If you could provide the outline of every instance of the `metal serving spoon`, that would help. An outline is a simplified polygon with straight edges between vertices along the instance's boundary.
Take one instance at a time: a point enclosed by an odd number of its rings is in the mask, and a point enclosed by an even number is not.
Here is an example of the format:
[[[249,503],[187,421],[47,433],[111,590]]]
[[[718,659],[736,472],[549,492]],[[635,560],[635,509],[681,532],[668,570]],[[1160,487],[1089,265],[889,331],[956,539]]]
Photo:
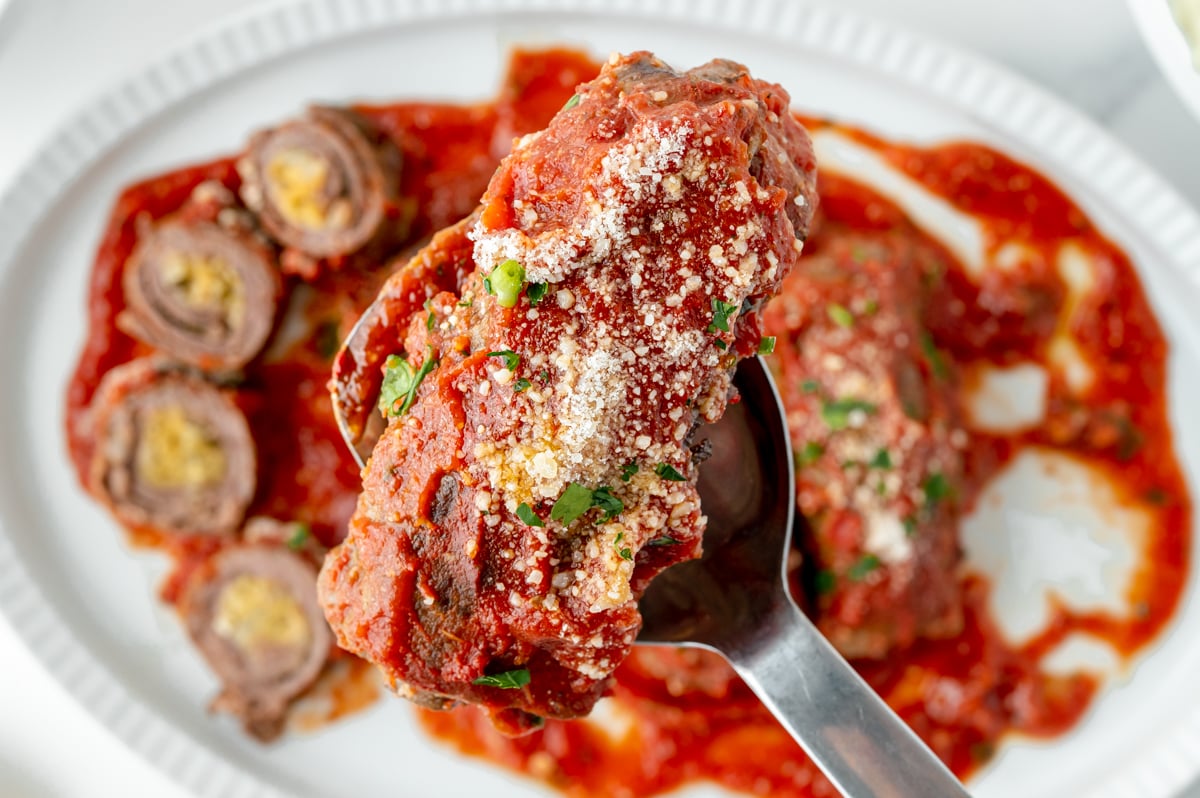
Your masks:
[[[954,776],[832,647],[794,603],[787,588],[786,563],[790,549],[795,502],[792,456],[784,411],[772,379],[761,357],[742,360],[735,378],[742,402],[730,406],[720,422],[703,429],[712,443],[712,456],[700,468],[699,486],[703,509],[708,518],[703,558],[672,566],[653,580],[639,604],[644,624],[637,643],[696,646],[720,653],[846,798],[963,798],[969,795]]]
[[[674,565],[654,579],[639,604],[644,623],[637,643],[694,646],[720,652],[846,798],[970,798],[956,778],[855,672],[795,605],[786,586],[786,562],[790,547],[795,504],[792,456],[784,412],[773,381],[761,357],[743,359],[734,378],[742,400],[729,408],[720,422],[702,429],[712,443],[712,456],[700,467],[699,488],[708,523],[702,559]],[[379,429],[357,437],[335,401],[336,421],[355,460],[362,466]]]

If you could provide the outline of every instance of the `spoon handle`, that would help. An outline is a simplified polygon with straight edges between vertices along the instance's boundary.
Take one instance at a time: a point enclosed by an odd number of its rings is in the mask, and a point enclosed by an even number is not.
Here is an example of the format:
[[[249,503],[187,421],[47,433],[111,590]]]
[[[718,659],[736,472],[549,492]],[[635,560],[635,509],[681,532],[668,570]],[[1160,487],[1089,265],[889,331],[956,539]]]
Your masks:
[[[726,654],[739,674],[846,798],[970,798],[968,793],[950,771],[835,650],[787,596],[781,595],[761,630]]]

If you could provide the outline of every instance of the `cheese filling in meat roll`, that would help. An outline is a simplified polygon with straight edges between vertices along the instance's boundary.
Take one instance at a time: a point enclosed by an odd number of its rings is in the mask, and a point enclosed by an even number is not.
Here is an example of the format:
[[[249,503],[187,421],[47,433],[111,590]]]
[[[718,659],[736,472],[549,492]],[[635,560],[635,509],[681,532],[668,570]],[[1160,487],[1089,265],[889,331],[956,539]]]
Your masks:
[[[315,682],[329,655],[334,640],[317,602],[315,585],[317,570],[309,561],[279,542],[272,544],[240,544],[222,549],[195,571],[185,589],[180,606],[189,634],[224,685],[213,707],[241,718],[249,732],[266,741],[280,734],[289,702]]]
[[[921,322],[926,270],[937,258],[897,237],[832,238],[818,253],[802,259],[763,318],[769,332],[778,336],[773,364],[788,416],[797,464],[798,508],[809,529],[799,537],[815,588],[815,609],[819,628],[845,656],[879,658],[922,637],[946,637],[958,632],[962,624],[957,525],[961,507],[966,502],[961,445],[965,445],[954,364],[939,351]]]
[[[222,391],[200,377],[177,371],[163,370],[148,361],[134,361],[111,371],[102,382],[91,408],[94,445],[90,477],[91,489],[125,524],[176,534],[230,535],[235,532],[254,493],[256,478],[255,446],[243,412]]]
[[[248,207],[257,213],[264,229],[279,243],[317,259],[352,254],[387,230],[395,205],[397,180],[401,162],[399,151],[361,116],[349,110],[313,106],[305,117],[256,135],[237,167],[243,179],[241,194]]]
[[[443,233],[391,281],[404,286],[407,272],[439,261],[451,275],[469,263],[457,292],[442,291],[403,315],[376,311],[368,323],[393,327],[397,349],[386,359],[380,406],[390,421],[364,472],[364,488],[346,541],[326,558],[319,585],[326,614],[343,647],[378,664],[401,694],[432,705],[463,701],[483,705],[500,728],[515,734],[537,726],[539,717],[571,718],[588,713],[636,638],[641,622],[636,601],[650,578],[667,566],[699,555],[704,526],[691,447],[694,427],[724,414],[736,359],[759,348],[758,311],[798,257],[815,201],[815,166],[808,137],[788,112],[788,96],[778,87],[755,80],[739,65],[721,60],[682,74],[645,53],[612,60],[542,132],[521,138],[493,177],[476,218]],[[335,385],[335,402],[352,392],[355,385]],[[387,337],[367,333],[359,343]]]
[[[193,221],[168,221],[147,232],[126,267],[123,283],[126,306],[120,320],[124,330],[172,357],[206,369],[239,369],[261,351],[273,327],[282,283],[273,250],[246,228],[203,220]]]

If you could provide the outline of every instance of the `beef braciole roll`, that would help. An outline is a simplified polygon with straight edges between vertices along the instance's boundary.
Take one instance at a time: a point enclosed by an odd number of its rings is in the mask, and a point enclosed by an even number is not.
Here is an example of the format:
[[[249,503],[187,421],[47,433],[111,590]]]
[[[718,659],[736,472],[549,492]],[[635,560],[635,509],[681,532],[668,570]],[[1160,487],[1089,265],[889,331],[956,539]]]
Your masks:
[[[231,535],[235,532],[254,493],[256,481],[256,449],[244,414],[226,393],[199,376],[142,359],[113,369],[104,379],[90,408],[94,444],[89,488],[126,524],[173,534]]]
[[[248,207],[257,213],[264,229],[278,242],[311,258],[327,258],[355,253],[378,236],[387,236],[399,222],[395,196],[402,156],[392,142],[373,128],[367,120],[350,110],[313,106],[305,117],[255,135],[237,168],[243,180],[241,194]]]
[[[773,366],[785,405],[797,463],[798,508],[809,528],[800,539],[811,572],[816,619],[822,631],[845,656],[878,658],[921,637],[946,637],[960,630],[962,606],[957,568],[960,556],[956,527],[964,497],[961,417],[954,364],[938,350],[921,322],[924,269],[931,257],[902,240],[884,235],[868,238],[831,237],[818,254],[803,258],[763,317],[768,331],[777,337]]]
[[[182,218],[168,221],[146,231],[125,269],[123,284],[126,307],[119,320],[123,329],[169,356],[206,369],[233,370],[243,366],[261,351],[272,330],[282,286],[275,252],[259,235],[238,220],[240,215],[228,208],[233,217],[216,213],[213,219]]]
[[[815,166],[808,136],[788,112],[788,94],[723,60],[680,74],[647,53],[612,59],[595,81],[585,84],[543,132],[521,138],[493,177],[474,223],[437,236],[429,247],[470,259],[457,292],[443,291],[405,317],[374,313],[368,323],[392,327],[399,346],[386,360],[379,405],[389,422],[364,471],[364,488],[346,541],[326,558],[319,585],[326,614],[343,647],[379,665],[399,693],[432,705],[481,704],[500,728],[515,734],[537,726],[541,717],[571,718],[588,713],[638,635],[637,599],[650,578],[672,563],[699,556],[704,525],[690,444],[695,424],[720,418],[727,404],[736,360],[759,347],[758,311],[798,257],[815,201]],[[413,260],[413,269],[440,259],[428,250]]]
[[[222,691],[212,708],[240,717],[249,733],[263,740],[273,739],[282,731],[289,703],[315,682],[328,658],[334,641],[317,601],[315,585],[317,570],[314,564],[282,542],[232,545],[221,550],[194,571],[182,595],[180,607],[188,632],[222,683]]]

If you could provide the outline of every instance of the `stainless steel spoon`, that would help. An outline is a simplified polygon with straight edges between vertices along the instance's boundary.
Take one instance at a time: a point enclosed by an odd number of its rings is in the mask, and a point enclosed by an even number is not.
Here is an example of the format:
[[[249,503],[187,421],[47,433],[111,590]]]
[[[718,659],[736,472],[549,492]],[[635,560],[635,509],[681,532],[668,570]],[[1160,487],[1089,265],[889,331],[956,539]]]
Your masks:
[[[831,646],[794,603],[787,588],[786,563],[790,548],[795,503],[792,455],[784,412],[773,382],[761,358],[743,359],[735,378],[742,402],[730,407],[720,422],[702,430],[712,443],[712,456],[700,468],[699,489],[708,524],[702,558],[672,566],[652,581],[639,606],[645,622],[637,643],[696,646],[720,653],[846,798],[962,798],[969,795],[947,768]]]
[[[951,773],[838,654],[794,603],[786,586],[786,561],[790,549],[795,500],[791,447],[781,402],[761,357],[743,359],[734,378],[742,400],[729,408],[721,422],[701,429],[712,442],[712,456],[700,468],[699,487],[708,525],[701,559],[672,566],[653,580],[640,603],[644,624],[637,643],[694,646],[720,652],[846,798],[963,798],[969,795]],[[354,458],[361,466],[377,433],[355,437],[340,406],[334,408],[337,422]]]

